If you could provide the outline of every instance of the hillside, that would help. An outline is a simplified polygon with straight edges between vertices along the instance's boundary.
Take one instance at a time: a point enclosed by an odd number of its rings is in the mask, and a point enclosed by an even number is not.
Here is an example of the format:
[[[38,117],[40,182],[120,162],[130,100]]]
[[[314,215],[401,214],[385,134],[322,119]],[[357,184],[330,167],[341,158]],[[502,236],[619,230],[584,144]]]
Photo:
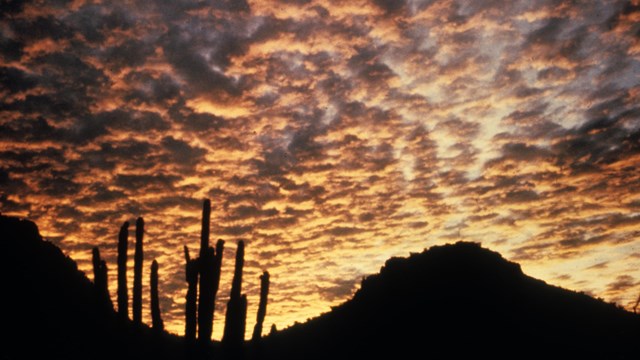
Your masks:
[[[248,359],[393,359],[414,358],[437,359],[485,358],[500,359],[637,359],[639,352],[636,345],[640,334],[640,317],[586,295],[552,286],[523,274],[519,266],[476,244],[461,243],[434,247],[406,258],[393,258],[387,261],[378,274],[367,277],[354,297],[326,314],[267,336],[257,343],[248,343],[244,353]],[[0,280],[4,284],[0,303],[3,313],[2,322],[10,334],[1,339],[0,354],[1,359],[31,359],[46,354],[48,358],[63,359],[181,359],[187,356],[181,338],[163,333],[154,333],[147,326],[135,327],[130,321],[117,318],[111,304],[106,303],[86,276],[77,270],[76,264],[52,244],[42,239],[35,224],[29,221],[0,216]],[[222,359],[224,353],[216,351],[213,358]],[[199,359],[205,353],[189,353]]]
[[[3,337],[0,349],[0,359],[27,359],[38,358],[46,354],[46,358],[57,359],[96,359],[139,358],[174,359],[183,355],[178,338],[167,334],[154,334],[147,327],[135,328],[131,322],[118,319],[111,305],[106,303],[83,273],[79,272],[75,262],[63,254],[55,245],[43,240],[33,222],[0,215],[0,282],[4,285],[0,302],[3,314],[2,319],[3,329],[9,333]]]
[[[351,300],[335,308],[331,312],[268,337],[261,348],[255,351],[267,359],[391,359],[414,358],[438,359],[476,358],[527,359],[540,358],[637,359],[640,353],[636,345],[640,334],[640,317],[586,295],[551,286],[523,274],[519,266],[476,244],[460,242],[456,244],[435,247],[405,259],[395,258],[389,259],[379,273],[363,280],[361,288]]]

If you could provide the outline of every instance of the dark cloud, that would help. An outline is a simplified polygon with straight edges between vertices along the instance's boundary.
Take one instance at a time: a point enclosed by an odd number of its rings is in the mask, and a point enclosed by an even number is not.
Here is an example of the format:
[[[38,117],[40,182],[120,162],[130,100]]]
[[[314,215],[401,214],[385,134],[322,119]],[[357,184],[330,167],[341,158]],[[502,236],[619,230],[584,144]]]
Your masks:
[[[155,52],[152,44],[136,39],[128,39],[120,44],[109,48],[105,52],[105,64],[113,70],[118,70],[127,67],[131,67],[135,68],[144,64],[149,56]]]
[[[38,181],[38,187],[40,191],[50,196],[67,196],[77,194],[82,188],[82,186],[74,181],[71,174],[57,171],[52,171],[51,173]]]
[[[516,190],[507,192],[504,199],[506,202],[513,203],[532,202],[540,199],[540,195],[536,191],[530,190]]]
[[[276,176],[286,174],[292,167],[295,161],[289,152],[281,148],[277,148],[263,153],[263,160],[253,160],[253,163],[256,167],[260,176]]]
[[[346,298],[352,295],[356,289],[356,280],[341,280],[336,282],[329,287],[324,288],[320,288],[320,295],[325,299],[332,302],[336,300]]]
[[[71,14],[64,20],[82,35],[85,40],[90,43],[103,43],[106,39],[109,33],[117,29],[125,30],[129,29],[134,25],[135,21],[126,10],[118,7],[113,8],[102,5],[85,4],[76,11]]]
[[[13,67],[0,67],[0,82],[3,86],[5,90],[8,90],[12,93],[16,93],[24,91],[32,88],[37,85],[37,80],[32,76],[17,68]]]
[[[608,284],[607,289],[609,291],[619,291],[627,289],[633,287],[635,287],[637,284],[636,280],[632,277],[628,275],[619,275],[614,282]]]
[[[58,139],[65,134],[62,130],[52,127],[47,120],[41,117],[34,118],[22,118],[18,121],[11,122],[5,125],[0,125],[0,138],[15,140],[18,139],[22,141],[35,142],[40,142],[54,139]]]
[[[144,71],[131,71],[126,75],[125,79],[129,87],[125,96],[126,100],[131,101],[137,104],[160,104],[179,97],[181,92],[178,83],[170,76],[166,74],[156,75],[152,73]]]
[[[153,174],[137,175],[119,174],[115,176],[114,185],[129,193],[158,192],[173,191],[177,182],[182,178],[176,175],[171,175],[163,173],[155,173]]]
[[[238,225],[234,226],[230,226],[222,227],[219,230],[221,234],[232,236],[238,236],[246,234],[252,231],[253,230],[253,226],[243,225]]]
[[[340,226],[329,228],[326,232],[331,235],[338,237],[342,237],[349,236],[363,232],[365,230],[358,228],[354,227]]]
[[[274,216],[279,214],[278,210],[273,208],[269,209],[261,209],[255,206],[240,205],[236,207],[232,210],[232,219],[243,219],[255,217],[269,217]]]
[[[64,21],[53,16],[39,16],[34,19],[17,19],[11,23],[14,31],[19,34],[21,39],[28,41],[37,40],[46,38],[54,40],[59,40],[72,38],[74,34],[74,28]]]
[[[209,96],[213,97],[238,96],[242,93],[242,88],[240,83],[240,79],[236,80],[224,74],[223,69],[216,70],[208,60],[202,55],[192,34],[178,27],[173,27],[166,36],[163,47],[165,56],[169,62],[184,79],[191,90],[197,94]],[[225,56],[219,55],[218,58],[223,57]]]
[[[192,146],[188,143],[184,141],[176,139],[168,135],[161,140],[161,146],[168,151],[170,155],[170,159],[166,159],[171,162],[175,162],[180,165],[194,166],[201,161],[202,157],[206,154],[206,150],[201,148]]]

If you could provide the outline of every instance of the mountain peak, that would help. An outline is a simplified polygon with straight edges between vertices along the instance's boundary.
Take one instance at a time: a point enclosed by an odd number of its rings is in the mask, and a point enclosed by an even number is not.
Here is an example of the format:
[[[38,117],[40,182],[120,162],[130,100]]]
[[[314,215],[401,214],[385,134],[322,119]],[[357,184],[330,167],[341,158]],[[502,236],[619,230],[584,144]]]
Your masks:
[[[552,286],[524,274],[518,264],[506,260],[498,253],[487,249],[476,243],[460,242],[453,244],[435,246],[405,258],[390,258],[378,273],[365,278],[353,298],[325,314],[306,323],[294,326],[268,338],[269,359],[369,358],[373,359],[406,357],[459,358],[486,356],[492,358],[537,358],[542,357],[627,358],[635,352],[631,346],[634,336],[640,335],[640,318],[615,306],[579,293]]]

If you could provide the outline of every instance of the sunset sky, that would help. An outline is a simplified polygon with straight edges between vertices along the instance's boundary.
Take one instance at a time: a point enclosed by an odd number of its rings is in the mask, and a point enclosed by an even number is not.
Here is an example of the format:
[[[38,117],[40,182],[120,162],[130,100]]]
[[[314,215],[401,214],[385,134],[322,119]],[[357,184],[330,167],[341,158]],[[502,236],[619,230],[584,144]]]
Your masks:
[[[165,324],[170,331],[182,335],[186,287],[182,246],[198,251],[202,198],[212,199],[212,242],[219,238],[227,240],[213,336],[219,340],[230,286],[236,240],[247,242],[244,289],[249,298],[248,337],[253,327],[258,301],[260,272],[270,270],[272,283],[265,332],[274,322],[279,329],[325,312],[353,295],[363,276],[377,272],[390,256],[404,256],[431,246],[461,240],[478,242],[521,264],[526,274],[631,308],[640,293],[640,1],[426,1],[413,0],[133,1],[7,1],[0,2],[0,212],[36,220],[42,235],[60,247],[90,275],[91,247],[98,245],[109,266],[110,289],[115,302],[117,234],[122,223],[143,215],[146,225],[144,292],[147,297],[151,260],[160,263],[160,297]],[[131,227],[129,260],[132,277],[134,231]],[[143,315],[150,324],[148,302]]]

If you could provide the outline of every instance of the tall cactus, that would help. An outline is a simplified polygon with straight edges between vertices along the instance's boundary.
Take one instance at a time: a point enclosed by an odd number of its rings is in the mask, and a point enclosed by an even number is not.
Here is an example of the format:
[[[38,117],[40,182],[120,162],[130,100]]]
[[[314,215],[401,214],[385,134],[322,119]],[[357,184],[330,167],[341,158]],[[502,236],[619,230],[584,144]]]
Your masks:
[[[209,246],[204,253],[201,253],[198,264],[200,268],[200,279],[198,309],[198,340],[203,343],[207,343],[211,340],[214,303],[215,300],[212,289],[214,267],[216,255],[214,249]]]
[[[230,348],[240,348],[244,340],[244,334],[246,326],[246,309],[247,305],[246,296],[241,295],[242,274],[244,259],[244,242],[240,240],[237,247],[235,267],[230,298],[227,305],[227,309],[225,321],[225,327],[222,341],[224,345]]]
[[[200,254],[200,258],[204,257],[205,253],[209,247],[210,222],[210,218],[211,206],[209,198],[203,201],[202,218],[201,231]],[[202,281],[200,283],[202,286]]]
[[[139,325],[142,324],[142,281],[143,259],[143,245],[144,225],[144,221],[142,217],[139,217],[136,222],[136,238],[134,258],[134,273],[133,296],[133,319],[134,323]]]
[[[262,335],[262,331],[263,327],[264,319],[266,315],[266,311],[268,296],[270,281],[270,276],[268,272],[264,271],[260,278],[261,282],[259,307],[258,309],[256,322],[253,333],[252,337],[252,341],[259,341]]]
[[[151,266],[150,283],[150,296],[151,308],[152,324],[152,328],[157,331],[164,331],[164,326],[163,321],[161,317],[158,288],[158,262],[154,259]]]
[[[196,320],[197,306],[197,294],[198,272],[198,259],[190,259],[188,247],[185,244],[184,251],[186,263],[186,279],[188,286],[186,297],[185,314],[185,338],[190,342],[194,342],[196,337],[196,328],[197,324]]]
[[[215,300],[219,286],[221,265],[224,247],[224,240],[218,240],[215,251],[209,244],[210,211],[211,209],[210,202],[207,198],[203,203],[200,257],[198,261],[200,277],[199,282],[200,289],[198,307],[198,337],[199,341],[206,343],[210,342],[213,328],[213,320],[215,309]]]
[[[199,285],[198,314],[198,340],[202,342],[209,342],[211,338],[214,301],[212,291],[213,269],[216,255],[213,248],[209,247],[210,219],[210,213],[211,209],[210,200],[206,199],[203,201],[200,247],[200,254],[198,262],[199,266]]]
[[[223,257],[225,241],[219,238],[216,244],[215,255],[216,253],[213,269],[212,290],[214,306],[215,306],[215,301],[219,288],[220,279],[221,271],[221,266]],[[213,317],[216,311],[213,311],[212,318],[212,323],[213,321]],[[211,327],[213,328],[213,322]]]
[[[128,300],[127,277],[127,259],[128,237],[129,222],[124,222],[119,232],[117,262],[118,273],[117,278],[117,292],[118,314],[123,318],[128,319]]]
[[[107,306],[112,307],[112,303],[110,297],[108,287],[108,269],[105,261],[101,259],[99,249],[97,246],[92,249],[92,258],[94,277],[94,284],[100,297],[104,302]]]

